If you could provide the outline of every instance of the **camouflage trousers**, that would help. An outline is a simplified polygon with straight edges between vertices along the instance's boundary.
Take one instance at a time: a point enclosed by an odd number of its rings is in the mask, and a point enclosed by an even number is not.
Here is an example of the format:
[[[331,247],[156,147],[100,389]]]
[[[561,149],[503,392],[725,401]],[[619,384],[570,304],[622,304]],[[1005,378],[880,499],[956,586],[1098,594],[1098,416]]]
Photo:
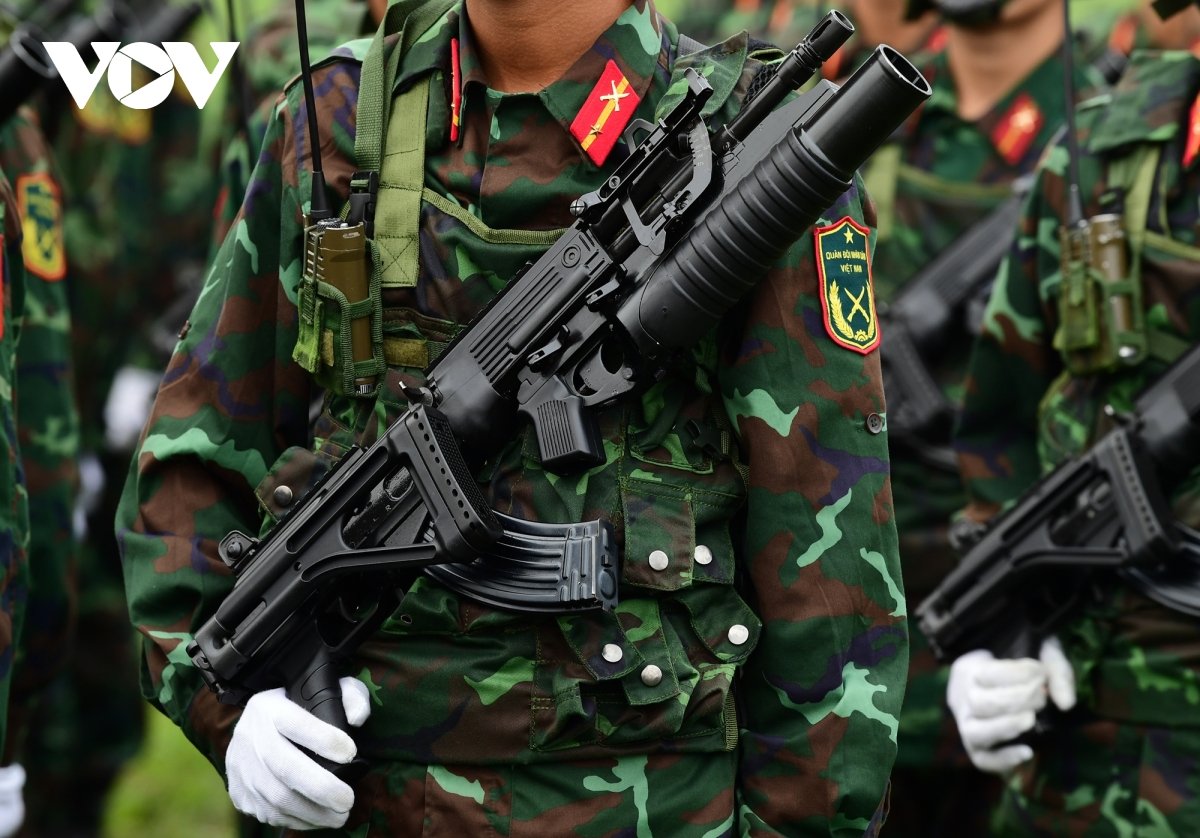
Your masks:
[[[469,836],[488,835],[524,838],[627,836],[631,838],[715,838],[738,835],[734,786],[737,764],[735,753],[632,756],[584,761],[498,766],[450,766],[395,763],[375,768],[355,784],[356,803],[344,830],[288,833],[296,838],[323,836]]]
[[[1137,838],[1187,838],[1200,835],[1200,731],[1146,726],[1108,720],[1089,719],[1057,726],[1036,747],[1035,759],[1013,774],[993,823],[995,834],[1005,836],[1038,835]]]

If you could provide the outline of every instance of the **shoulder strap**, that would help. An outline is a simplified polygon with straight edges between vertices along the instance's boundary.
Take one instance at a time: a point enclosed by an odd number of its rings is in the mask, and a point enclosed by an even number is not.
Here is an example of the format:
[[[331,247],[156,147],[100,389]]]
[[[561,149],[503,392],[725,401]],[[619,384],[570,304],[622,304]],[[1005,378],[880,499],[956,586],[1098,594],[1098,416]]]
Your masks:
[[[391,86],[396,76],[401,58],[414,42],[448,10],[453,6],[455,0],[399,0],[392,4],[376,32],[364,61],[360,81],[356,121],[355,158],[359,171],[379,171],[385,131],[390,114],[392,95]],[[384,42],[386,37],[397,32],[401,35],[396,47],[387,53]]]

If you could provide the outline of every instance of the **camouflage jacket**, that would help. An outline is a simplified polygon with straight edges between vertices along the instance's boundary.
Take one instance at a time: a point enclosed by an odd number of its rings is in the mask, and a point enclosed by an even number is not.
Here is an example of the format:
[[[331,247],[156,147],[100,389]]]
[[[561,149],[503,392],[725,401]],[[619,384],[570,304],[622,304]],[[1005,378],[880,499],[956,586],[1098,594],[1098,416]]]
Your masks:
[[[485,498],[498,510],[534,520],[570,521],[602,517],[614,522],[623,544],[622,602],[614,613],[553,619],[500,612],[458,597],[425,577],[411,585],[400,608],[354,660],[377,700],[359,749],[379,765],[412,765],[467,788],[480,773],[547,764],[556,772],[617,761],[618,771],[690,785],[670,765],[727,766],[721,783],[699,782],[706,808],[692,817],[697,833],[713,831],[861,834],[878,809],[892,758],[906,662],[905,607],[897,565],[877,355],[843,350],[824,332],[812,235],[806,233],[745,306],[694,352],[692,362],[636,400],[600,416],[606,463],[588,471],[559,476],[542,470],[529,435],[512,440],[479,474]],[[609,65],[627,78],[632,114],[650,120],[683,63],[676,58],[677,31],[646,1],[630,7],[563,78],[536,94],[501,94],[488,88],[459,3],[404,55],[396,85],[430,84],[416,287],[385,287],[381,296],[387,378],[376,400],[362,403],[320,388],[291,358],[298,337],[296,300],[301,276],[302,207],[310,192],[299,84],[280,100],[249,189],[167,372],[117,518],[132,619],[147,637],[145,691],[219,767],[236,714],[206,691],[183,649],[234,581],[216,554],[216,542],[231,528],[253,531],[280,512],[275,487],[303,488],[352,444],[370,442],[407,404],[399,385],[419,383],[431,354],[475,315],[524,262],[542,252],[568,222],[570,201],[602,184],[625,150],[595,165],[569,127]],[[315,73],[327,179],[340,206],[352,171],[361,50],[356,47],[324,63]],[[707,105],[723,121],[735,110],[755,69],[742,38],[688,58],[719,91]],[[350,827],[382,815],[395,774],[362,782]],[[452,39],[461,52],[461,143],[449,141]],[[829,209],[826,221],[870,222],[856,187]],[[592,777],[571,792],[607,809],[618,798],[593,796],[607,782]],[[690,419],[726,442],[705,451],[684,430]],[[622,649],[616,663],[599,654],[607,643]],[[308,420],[313,396],[324,400],[319,420]],[[442,765],[471,766],[451,776]]]
[[[0,167],[12,177],[23,228],[22,245],[27,283],[16,375],[17,426],[30,505],[30,590],[14,688],[14,702],[49,682],[66,658],[70,614],[69,576],[77,546],[73,535],[72,516],[77,485],[79,426],[73,391],[67,287],[67,265],[63,242],[61,189],[51,168],[49,152],[33,112],[23,109],[0,128]]]
[[[17,433],[15,396],[16,368],[16,349],[19,338],[26,283],[21,246],[22,231],[16,197],[8,178],[0,171],[0,317],[0,474],[0,709],[6,711],[12,683],[14,661],[28,593],[29,571],[27,556],[29,533],[29,510]],[[4,738],[7,728],[6,712],[0,712],[0,743]]]
[[[65,193],[65,235],[71,266],[74,359],[85,450],[103,449],[103,407],[115,372],[126,363],[160,370],[202,280],[217,189],[213,173],[218,162],[214,148],[207,153],[201,141],[202,113],[217,110],[217,96],[200,112],[178,76],[171,94],[156,108],[140,110],[123,106],[104,83],[98,85],[85,108],[79,109],[65,96],[47,99],[62,111],[43,114],[46,125],[57,125],[52,141]],[[210,23],[202,17],[181,39],[199,43],[213,39],[196,33]],[[135,89],[149,80],[149,71],[135,63]],[[182,308],[176,301],[182,296],[188,297]]]
[[[1059,230],[1065,220],[1067,150],[1059,145],[1046,157],[1025,210],[1019,238],[1001,270],[970,365],[962,416],[956,439],[974,517],[988,517],[1054,467],[1082,451],[1112,426],[1102,408],[1110,403],[1118,412],[1131,408],[1133,397],[1165,366],[1151,359],[1123,373],[1068,375],[1054,339],[1062,324],[1058,309],[1061,281]],[[1200,333],[1200,314],[1193,303],[1200,278],[1196,196],[1200,183],[1200,169],[1193,160],[1184,165],[1190,115],[1200,84],[1200,61],[1186,53],[1136,53],[1115,91],[1079,107],[1081,191],[1085,216],[1122,210],[1115,202],[1128,187],[1113,180],[1117,164],[1145,150],[1159,150],[1140,267],[1144,309],[1149,327],[1192,342]],[[1196,727],[1195,682],[1200,663],[1196,621],[1168,610],[1123,587],[1114,585],[1062,634],[1075,666],[1083,700],[1103,716],[1165,726]],[[1175,512],[1189,525],[1198,521],[1194,480],[1175,493]]]

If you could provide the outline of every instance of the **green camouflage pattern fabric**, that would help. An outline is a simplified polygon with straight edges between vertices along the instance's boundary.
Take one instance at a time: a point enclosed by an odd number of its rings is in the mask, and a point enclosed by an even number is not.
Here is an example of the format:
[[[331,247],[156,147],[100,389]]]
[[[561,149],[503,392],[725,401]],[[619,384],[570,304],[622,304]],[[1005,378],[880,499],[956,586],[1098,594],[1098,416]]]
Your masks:
[[[29,585],[28,547],[29,543],[29,509],[17,431],[15,395],[16,373],[16,348],[19,340],[26,282],[21,244],[22,232],[16,197],[8,178],[0,171],[0,319],[0,443],[3,447],[0,453],[0,710],[0,747],[4,741],[7,730],[7,711],[14,673],[14,662],[19,642]]]
[[[121,767],[141,747],[144,711],[137,687],[136,636],[129,628],[112,521],[131,451],[106,451],[103,411],[114,374],[125,364],[161,369],[189,307],[176,307],[177,323],[170,316],[177,297],[190,288],[193,297],[202,275],[215,192],[215,156],[203,157],[201,114],[178,79],[169,99],[150,111],[121,106],[105,83],[98,84],[86,108],[80,110],[61,89],[44,99],[43,123],[49,128],[64,192],[64,222],[71,280],[72,345],[80,421],[81,446],[92,462],[99,461],[104,484],[79,519],[87,521],[78,564],[78,617],[68,669],[35,705],[26,749],[28,825],[35,834],[98,833],[104,798]],[[198,45],[223,39],[204,16],[178,38]],[[149,4],[140,10],[147,15],[162,9],[164,4]],[[144,75],[134,79],[135,88],[150,79]]]
[[[1200,828],[1193,766],[1200,753],[1196,738],[1200,653],[1196,620],[1168,610],[1125,586],[1102,586],[1078,617],[1058,632],[1074,667],[1082,712],[1068,720],[1013,778],[999,820],[1006,832],[1023,833],[1037,830],[1078,835],[1191,835]],[[1067,150],[1058,145],[1046,157],[1027,205],[1018,240],[1000,272],[970,364],[962,416],[956,442],[975,517],[985,518],[1056,466],[1083,451],[1112,426],[1102,407],[1109,403],[1119,412],[1130,409],[1133,397],[1165,367],[1154,359],[1120,373],[1068,376],[1053,340],[1060,323],[1056,304],[1061,285],[1059,229],[1065,222]],[[1143,306],[1151,327],[1191,342],[1200,334],[1200,311],[1195,304],[1200,250],[1197,246],[1197,167],[1182,165],[1190,109],[1200,86],[1200,61],[1187,53],[1136,53],[1116,90],[1079,107],[1081,193],[1085,217],[1117,209],[1112,164],[1143,148],[1160,147],[1142,261]],[[1198,524],[1195,480],[1185,482],[1172,497],[1176,514],[1189,526]]]
[[[33,112],[23,108],[0,128],[0,167],[12,177],[22,217],[27,284],[16,373],[17,428],[30,508],[30,585],[9,710],[10,732],[9,754],[13,753],[31,703],[61,669],[67,657],[73,602],[73,577],[77,546],[71,521],[78,481],[79,425],[73,390],[66,256],[63,248],[61,190],[51,168],[50,152]]]
[[[861,834],[878,826],[902,697],[907,643],[889,488],[878,359],[836,347],[823,328],[811,234],[805,234],[746,307],[692,353],[691,361],[635,402],[600,415],[606,463],[583,473],[553,475],[540,468],[530,435],[512,440],[479,474],[484,495],[496,508],[519,517],[560,522],[602,517],[613,520],[625,548],[621,604],[614,613],[557,619],[501,612],[457,596],[425,577],[412,584],[402,605],[355,657],[349,670],[368,681],[376,703],[359,740],[374,769],[357,786],[357,803],[343,834],[433,834],[676,835]],[[147,638],[143,690],[219,768],[237,713],[206,690],[184,651],[192,633],[233,585],[215,545],[232,528],[255,532],[279,513],[273,489],[284,483],[299,494],[352,444],[370,442],[407,405],[399,385],[421,383],[427,358],[570,222],[569,202],[603,183],[624,152],[596,168],[567,129],[611,57],[642,98],[633,115],[652,119],[684,63],[699,68],[720,92],[708,104],[722,121],[736,109],[755,69],[742,38],[678,62],[676,29],[647,2],[637,2],[558,81],[536,94],[501,94],[488,88],[458,4],[418,41],[402,61],[398,84],[431,83],[417,286],[383,290],[384,343],[397,348],[376,401],[355,401],[321,389],[291,359],[296,340],[302,215],[310,184],[300,84],[280,100],[246,197],[164,378],[118,516],[132,620]],[[315,71],[325,174],[338,207],[348,192],[363,41]],[[464,97],[461,144],[448,142],[450,38],[461,39]],[[826,220],[872,221],[857,185],[829,209]],[[730,442],[705,451],[689,444],[688,419]],[[649,552],[668,551],[667,569],[651,570]],[[623,649],[617,665],[599,655],[606,642]],[[652,687],[640,675],[649,662],[664,672]],[[309,421],[313,396],[324,397],[320,419]],[[733,643],[729,629],[741,625],[746,641]],[[703,545],[713,560],[694,560]]]
[[[1032,171],[1042,151],[1062,122],[1064,65],[1058,53],[1045,60],[979,119],[969,121],[958,115],[958,98],[949,59],[944,51],[925,54],[918,65],[934,87],[933,95],[885,148],[867,166],[865,175],[873,193],[890,194],[887,224],[882,222],[874,269],[880,300],[889,300],[929,262],[1009,196],[1015,179]],[[948,668],[939,664],[916,626],[911,626],[912,640],[907,698],[901,717],[897,763],[892,777],[894,817],[887,828],[898,836],[973,834],[984,830],[989,804],[1000,796],[999,781],[974,771],[961,746],[954,720],[945,705]],[[912,441],[893,436],[891,453],[902,566],[910,602],[919,603],[955,565],[957,558],[948,541],[948,522],[966,501],[958,473],[925,453],[928,448],[949,447],[948,428],[939,437]],[[969,310],[950,336],[930,371],[952,405],[961,397],[960,383],[972,338]],[[1026,134],[1006,135],[1017,112],[1041,115],[1027,125]],[[1087,70],[1077,70],[1076,89],[1085,89],[1097,82]],[[1081,53],[1076,67],[1087,66]]]
[[[951,67],[945,52],[926,57],[921,70],[934,86],[933,95],[896,137],[896,163],[886,172],[878,154],[866,170],[869,185],[891,180],[881,188],[894,194],[891,225],[881,232],[874,268],[880,298],[887,301],[936,256],[1010,195],[1014,180],[1033,169],[1042,150],[1059,127],[1058,117],[1063,111],[1062,61],[1057,53],[1042,63],[977,121],[960,118]],[[957,562],[946,535],[949,519],[966,503],[958,475],[947,468],[935,468],[921,454],[921,446],[894,439],[892,462],[898,528],[907,591],[913,603],[922,600]],[[918,632],[914,632],[909,693],[902,719],[898,766],[922,767],[950,759],[956,766],[967,766],[951,716],[943,708],[947,670],[937,664]],[[966,321],[951,337],[932,372],[953,404],[960,396],[959,385],[972,338]],[[1025,140],[1027,147],[1019,157],[1006,156],[999,147],[1012,112],[1030,103],[1040,116],[1041,124]],[[1082,70],[1076,79],[1079,90],[1088,86],[1092,78]],[[949,439],[929,439],[922,444],[948,445]]]
[[[743,30],[783,49],[790,49],[802,40],[819,20],[828,12],[835,9],[843,12],[855,23],[855,1],[834,3],[821,0],[744,0],[733,4],[714,29],[718,37],[727,37]],[[825,78],[837,80],[846,78],[869,58],[877,44],[866,39],[859,30],[825,63],[822,71]],[[919,54],[940,51],[944,30],[932,19],[925,37],[919,41],[914,40],[912,50],[902,46],[913,60]],[[877,2],[877,0],[857,0],[857,2]]]
[[[294,3],[280,4],[265,21],[249,30],[240,54],[243,79],[233,89],[239,118],[227,123],[228,130],[222,140],[221,183],[212,231],[213,254],[219,249],[240,206],[264,136],[273,113],[275,96],[300,73],[297,29]],[[318,0],[305,3],[307,38],[312,61],[319,60],[347,41],[373,33],[374,26],[364,0]]]

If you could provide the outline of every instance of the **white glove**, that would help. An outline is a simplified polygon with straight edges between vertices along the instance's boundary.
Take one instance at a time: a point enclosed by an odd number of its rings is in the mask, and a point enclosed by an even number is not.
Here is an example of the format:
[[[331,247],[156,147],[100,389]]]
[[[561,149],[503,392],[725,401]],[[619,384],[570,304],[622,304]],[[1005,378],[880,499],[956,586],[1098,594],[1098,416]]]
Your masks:
[[[11,765],[0,767],[0,838],[9,838],[17,833],[23,822],[25,814],[22,792],[26,777],[25,771],[21,765],[15,763]]]
[[[149,417],[157,389],[161,379],[160,373],[131,366],[123,366],[115,375],[104,407],[105,441],[110,450],[119,452],[130,451],[136,443]]]
[[[988,650],[976,650],[960,657],[952,663],[947,693],[947,702],[955,718],[966,751],[973,764],[982,771],[1001,774],[1032,758],[1033,749],[1024,743],[995,748],[1034,728],[1037,713],[1045,706],[1047,693],[1054,705],[1063,711],[1071,710],[1076,701],[1074,674],[1057,637],[1049,637],[1041,645],[1038,659],[997,659]]]
[[[252,695],[234,729],[226,760],[230,799],[238,810],[266,824],[300,830],[342,827],[354,802],[354,790],[299,749],[298,745],[325,759],[345,765],[356,756],[356,746],[350,735],[324,722],[287,698],[282,687]],[[371,713],[368,689],[359,679],[340,678],[344,710],[351,726],[361,726]]]

